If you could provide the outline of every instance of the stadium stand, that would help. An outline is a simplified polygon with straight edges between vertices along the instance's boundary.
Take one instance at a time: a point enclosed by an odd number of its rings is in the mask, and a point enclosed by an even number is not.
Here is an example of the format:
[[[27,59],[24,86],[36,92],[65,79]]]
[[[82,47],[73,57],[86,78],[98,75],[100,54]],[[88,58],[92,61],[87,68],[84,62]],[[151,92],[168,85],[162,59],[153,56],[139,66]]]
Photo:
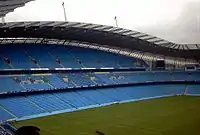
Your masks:
[[[21,69],[25,68],[29,69],[27,68],[32,68],[37,67],[29,58],[25,53],[20,45],[18,46],[14,44],[12,44],[8,47],[9,46],[2,46],[0,47],[1,49],[1,53],[4,58],[8,58],[10,62],[10,64],[4,60],[5,64],[9,65],[10,68],[16,68]]]
[[[1,117],[0,122],[10,119],[14,118],[12,114],[11,116],[10,112],[9,114],[8,111],[7,111],[3,108],[0,106],[0,117],[1,115],[0,119]]]
[[[85,87],[89,86],[94,85],[94,81],[93,83],[91,79],[90,81],[90,77],[89,79],[85,74],[81,73],[76,74],[78,73],[71,73],[73,74],[68,74],[69,79],[73,81],[75,86],[87,86]]]
[[[74,91],[70,92],[61,92],[53,94],[55,95],[64,101],[76,107],[77,108],[88,106],[94,105],[96,103],[94,103],[90,100],[82,96],[81,96],[77,93],[75,92],[77,91]]]
[[[10,111],[10,113],[17,117],[21,117],[26,116],[37,114],[44,112],[45,112],[44,110],[40,108],[35,104],[31,102],[25,97],[23,97],[19,96],[21,97],[12,97],[8,98],[0,99],[1,106],[2,106],[6,109]]]
[[[91,87],[104,85],[110,85],[127,84],[134,83],[134,84],[141,83],[156,82],[160,82],[187,81],[200,81],[198,75],[199,77],[199,73],[198,71],[194,72],[185,72],[181,71],[173,72],[173,73],[168,71],[156,72],[148,72],[144,71],[146,72],[107,72],[101,73],[103,72],[95,73],[90,72],[88,73],[71,73],[65,74],[67,73],[55,74],[46,74],[22,76],[21,75],[5,76],[0,76],[0,93],[5,93],[16,92],[25,91],[44,90],[73,88],[86,87]]]
[[[199,51],[200,45],[196,44],[192,45],[183,45],[175,44],[159,38],[142,33],[117,27],[73,22],[50,22],[18,22],[2,23],[0,26],[1,37],[0,38],[0,129],[0,135],[11,135],[10,126],[4,126],[4,123],[19,121],[62,113],[109,105],[170,96],[191,95],[200,96],[200,72],[196,65],[200,66],[198,60],[200,58]],[[156,71],[156,61],[162,60],[166,66]],[[191,66],[195,65],[195,68],[191,68],[187,72],[186,67],[187,65]],[[97,130],[96,133],[102,133]]]
[[[23,86],[22,88],[19,83],[15,82],[14,78],[12,77],[0,77],[0,84],[1,82],[0,87],[0,93],[3,92],[19,91],[22,91],[23,90]]]
[[[101,51],[86,48],[82,48],[70,46],[64,46],[52,44],[50,45],[41,44],[37,45],[29,44],[13,44],[9,45],[4,45],[0,46],[0,55],[0,66],[1,70],[10,69],[14,70],[19,69],[26,69],[28,70],[38,68],[48,68],[52,69],[57,68],[70,68],[73,70],[78,68],[82,69],[78,72],[73,72],[65,73],[59,72],[55,73],[27,74],[0,75],[0,121],[19,120],[32,118],[83,109],[102,106],[117,103],[134,101],[138,100],[168,96],[187,94],[199,94],[198,87],[200,86],[181,84],[156,84],[158,82],[168,82],[172,83],[178,81],[192,81],[190,82],[200,81],[199,79],[200,71],[139,71],[117,71],[105,72],[101,71],[95,72],[90,71],[86,72],[82,72],[81,70],[85,68],[109,68],[114,69],[127,68],[138,68],[142,67],[147,69],[149,66],[143,61],[138,59]],[[147,84],[151,81],[157,85],[148,85],[148,87],[144,85],[128,85],[131,84]],[[40,93],[30,93],[34,91],[40,91]],[[45,53],[38,53],[38,51],[43,52]],[[110,86],[108,87],[101,87],[103,86]],[[20,95],[16,95],[17,92]]]
[[[186,93],[190,95],[200,95],[200,85],[189,85],[188,84]]]
[[[127,101],[145,99],[157,97],[161,96],[178,95],[183,94],[187,85],[157,85],[155,86],[153,85],[148,87],[144,86],[136,86],[119,88],[97,89],[89,90],[69,91],[56,93],[40,94],[25,96],[21,96],[5,98],[0,98],[1,112],[5,117],[1,117],[1,121],[6,120],[13,117],[21,118],[26,116],[37,115],[44,113],[50,113],[55,111],[70,110],[77,109],[82,107],[95,106],[93,105],[101,106],[105,104],[123,102]]]
[[[10,45],[1,45],[0,50],[2,51],[1,54],[1,65],[2,69],[9,68],[19,69],[40,68],[60,68],[64,67],[69,68],[83,68],[85,67],[90,68],[111,67],[117,67],[115,68],[122,67],[142,67],[146,66],[145,63],[139,60],[123,56],[121,56],[111,53],[100,51],[90,49],[74,47],[70,47],[55,45],[36,45],[28,44],[24,45],[12,44]],[[108,60],[104,61],[105,56]],[[38,51],[42,52],[46,52],[44,53],[38,53]],[[4,60],[6,57],[8,60]]]
[[[54,95],[52,94],[42,94],[40,95],[34,95],[28,96],[28,99],[39,106],[41,108],[47,111],[47,112],[51,112],[61,110],[69,109],[74,108],[67,103],[63,101]]]
[[[46,80],[55,88],[57,89],[60,88],[72,87],[74,85],[70,82],[68,81],[67,80],[65,84],[64,79],[63,81],[61,77],[60,79],[58,75],[52,75],[50,76],[45,76]]]

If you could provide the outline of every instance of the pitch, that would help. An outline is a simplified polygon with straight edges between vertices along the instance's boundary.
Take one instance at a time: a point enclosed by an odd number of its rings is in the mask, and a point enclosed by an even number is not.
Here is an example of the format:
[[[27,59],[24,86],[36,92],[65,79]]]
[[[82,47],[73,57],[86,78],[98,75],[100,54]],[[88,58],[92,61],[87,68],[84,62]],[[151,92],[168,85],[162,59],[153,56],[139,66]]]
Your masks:
[[[95,132],[98,130],[106,135],[200,135],[200,97],[180,96],[175,96],[177,97],[172,97],[141,101],[121,104],[117,104],[109,106],[98,108],[85,110],[57,115],[35,119],[13,123],[14,126],[19,127],[25,125],[35,125],[41,128],[41,135],[99,135]]]

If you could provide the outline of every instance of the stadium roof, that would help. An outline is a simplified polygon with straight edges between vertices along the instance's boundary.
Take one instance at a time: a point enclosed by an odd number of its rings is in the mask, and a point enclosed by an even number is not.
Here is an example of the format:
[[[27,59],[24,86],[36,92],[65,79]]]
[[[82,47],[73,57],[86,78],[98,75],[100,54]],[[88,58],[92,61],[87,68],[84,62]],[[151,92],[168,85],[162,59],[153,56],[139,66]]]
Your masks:
[[[34,1],[32,0],[0,0],[0,17],[2,17],[6,15],[8,13],[14,11],[15,8],[16,10],[16,8],[24,6],[27,2]]]
[[[94,24],[74,22],[8,22],[10,23],[0,24],[0,38],[16,38],[20,37],[27,38],[42,38],[68,40],[75,40],[85,42],[101,44],[113,46],[146,52],[163,55],[175,57],[189,58],[196,59],[196,60],[200,59],[200,44],[193,45],[177,44],[170,42],[160,38],[136,31],[121,28],[117,27],[109,26]]]

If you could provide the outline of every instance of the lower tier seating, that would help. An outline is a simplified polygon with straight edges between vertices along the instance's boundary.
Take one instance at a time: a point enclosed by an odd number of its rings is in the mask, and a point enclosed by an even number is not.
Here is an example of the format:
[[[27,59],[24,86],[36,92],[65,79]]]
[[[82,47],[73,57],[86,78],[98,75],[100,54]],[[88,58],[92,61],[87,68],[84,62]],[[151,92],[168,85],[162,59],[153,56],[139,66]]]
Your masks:
[[[65,92],[55,93],[54,95],[58,96],[60,98],[64,101],[69,103],[71,105],[75,106],[76,108],[88,106],[95,105],[98,103],[95,103],[89,99],[87,98],[82,96],[75,91],[73,92]]]
[[[51,94],[42,94],[40,95],[34,95],[28,96],[28,99],[36,104],[40,107],[47,111],[47,112],[51,112],[59,110],[71,109],[73,107],[66,102],[61,99],[55,95]]]
[[[186,88],[186,92],[189,94],[191,94],[200,95],[200,85],[190,85]]]
[[[2,96],[0,99],[0,121],[3,121],[14,118],[21,118],[25,116],[29,116],[53,112],[58,111],[71,110],[88,107],[89,106],[98,106],[103,104],[133,100],[137,100],[147,98],[152,98],[162,96],[174,95],[186,93],[185,92],[198,94],[200,91],[200,85],[196,85],[194,86],[190,85],[188,86],[179,84],[181,85],[160,85],[138,86],[133,86],[117,88],[113,88],[85,90],[71,91],[60,92],[52,93],[36,94],[32,94],[25,96],[19,96],[3,98]]]
[[[45,112],[46,110],[43,109],[38,107],[39,106],[33,103],[28,99],[25,97],[12,97],[8,98],[0,99],[0,105],[4,107],[5,107],[5,109],[10,111],[10,113],[17,117],[21,117],[26,116],[37,114]]]
[[[2,120],[3,121],[14,118],[11,114],[7,112],[4,108],[0,106],[0,124]]]

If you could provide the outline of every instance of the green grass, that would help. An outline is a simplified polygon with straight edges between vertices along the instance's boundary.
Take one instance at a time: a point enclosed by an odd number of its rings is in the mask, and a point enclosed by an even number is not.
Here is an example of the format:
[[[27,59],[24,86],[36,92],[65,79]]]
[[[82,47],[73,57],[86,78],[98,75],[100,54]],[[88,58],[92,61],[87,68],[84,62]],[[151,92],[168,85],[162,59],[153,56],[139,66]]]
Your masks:
[[[41,128],[41,135],[96,135],[95,131],[98,130],[108,135],[200,135],[200,97],[178,96],[180,97],[173,97],[157,99],[142,101],[135,102],[122,104],[118,104],[104,107],[74,112],[57,115],[24,121],[13,123],[16,127],[27,125],[35,125]]]

